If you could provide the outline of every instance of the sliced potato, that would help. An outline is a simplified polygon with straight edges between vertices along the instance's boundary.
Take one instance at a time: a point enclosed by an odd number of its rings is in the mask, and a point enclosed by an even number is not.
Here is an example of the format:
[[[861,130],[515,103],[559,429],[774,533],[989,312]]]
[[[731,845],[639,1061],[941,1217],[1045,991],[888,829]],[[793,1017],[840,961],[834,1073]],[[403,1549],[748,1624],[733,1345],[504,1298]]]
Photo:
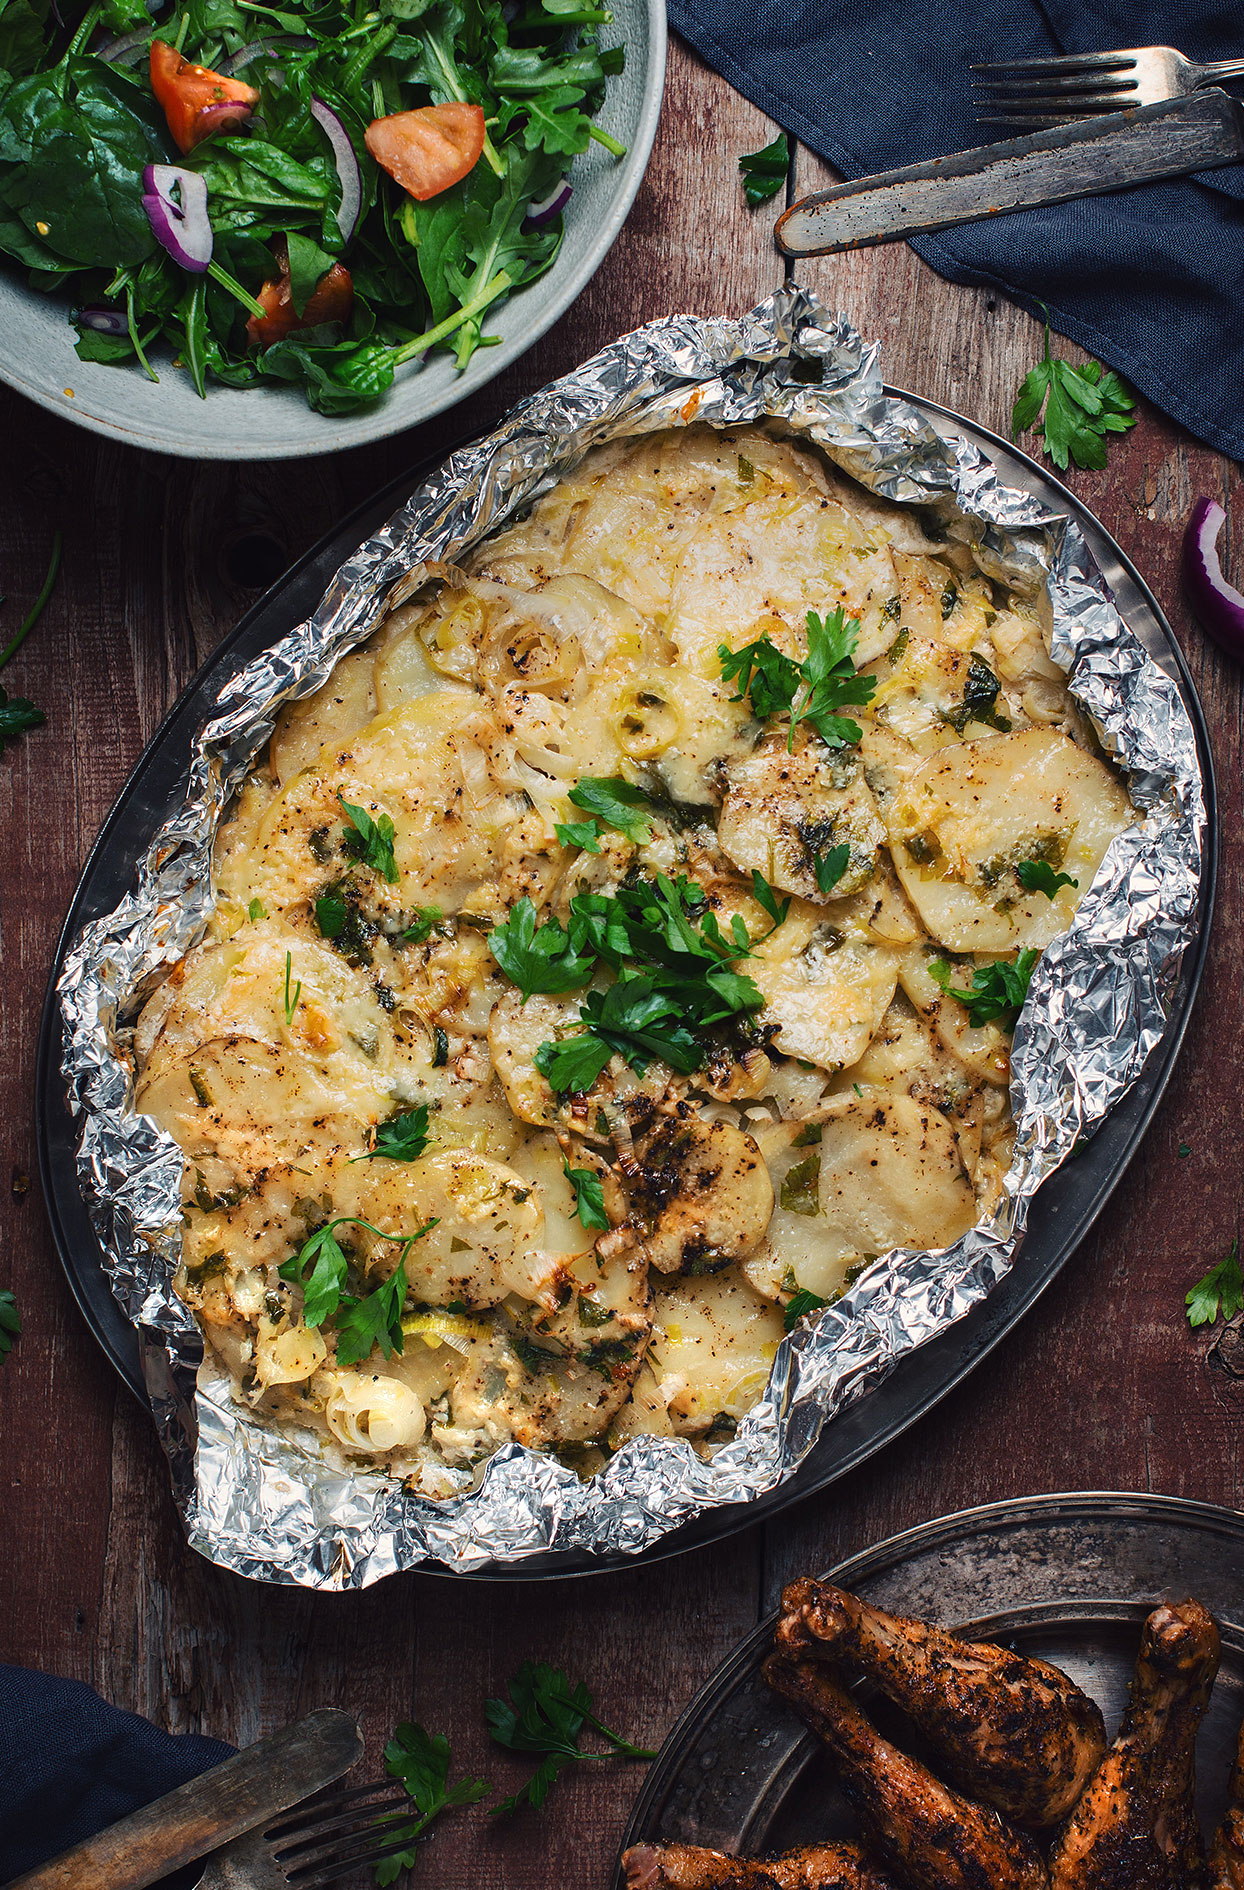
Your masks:
[[[766,1001],[757,1021],[762,1029],[772,1032],[772,1048],[833,1071],[859,1059],[892,998],[897,978],[897,960],[894,952],[863,937],[847,938],[815,907],[799,904],[756,950],[746,966]]]
[[[707,1429],[718,1415],[737,1420],[745,1415],[763,1394],[774,1355],[785,1332],[781,1312],[758,1295],[735,1268],[712,1277],[659,1285],[654,1298],[654,1330],[647,1357],[674,1432],[692,1435]]]
[[[750,1251],[764,1234],[773,1206],[772,1185],[753,1138],[724,1121],[705,1121],[688,1113],[687,1118],[665,1117],[635,1147],[634,1161],[626,1169],[634,1218],[643,1229],[647,1260],[661,1272],[711,1273]]]
[[[791,755],[781,739],[768,738],[753,754],[729,764],[727,793],[718,824],[718,843],[731,861],[747,875],[756,869],[776,887],[814,902],[841,898],[860,890],[877,872],[879,848],[886,834],[855,751],[832,752],[817,738],[809,738]],[[841,844],[850,848],[845,869],[828,891],[822,892],[816,877],[817,864]]]
[[[902,1094],[866,1094],[848,1101],[837,1115],[824,1123],[820,1146],[819,1195],[827,1259],[854,1265],[897,1247],[932,1249],[947,1246],[972,1227],[977,1217],[975,1194],[962,1165],[951,1125],[938,1109]]]
[[[314,765],[325,743],[339,744],[366,726],[376,713],[376,695],[373,678],[375,659],[370,643],[339,658],[328,680],[311,695],[286,703],[278,714],[269,750],[270,765],[282,787],[303,769]]]

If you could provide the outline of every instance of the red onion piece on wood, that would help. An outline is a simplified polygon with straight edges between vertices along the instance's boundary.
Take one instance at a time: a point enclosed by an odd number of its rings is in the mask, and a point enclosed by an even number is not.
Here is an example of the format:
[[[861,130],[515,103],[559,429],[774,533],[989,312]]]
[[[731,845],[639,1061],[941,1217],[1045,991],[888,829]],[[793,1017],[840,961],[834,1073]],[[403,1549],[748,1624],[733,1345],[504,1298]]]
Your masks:
[[[1209,636],[1233,657],[1244,663],[1244,595],[1227,580],[1220,562],[1218,540],[1227,515],[1218,501],[1202,497],[1194,505],[1183,540],[1182,569],[1185,592],[1198,619]]]

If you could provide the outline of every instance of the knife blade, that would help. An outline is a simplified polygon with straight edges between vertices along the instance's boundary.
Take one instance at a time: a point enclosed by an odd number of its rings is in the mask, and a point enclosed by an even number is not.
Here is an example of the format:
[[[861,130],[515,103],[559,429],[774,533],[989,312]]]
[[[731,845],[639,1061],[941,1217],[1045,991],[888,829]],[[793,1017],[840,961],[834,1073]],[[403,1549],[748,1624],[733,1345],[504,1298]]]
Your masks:
[[[242,1834],[268,1824],[277,1815],[343,1775],[362,1753],[363,1744],[356,1721],[344,1712],[326,1708],[261,1741],[9,1884],[9,1890],[144,1890],[171,1871],[196,1860]]]
[[[798,201],[777,220],[776,239],[785,253],[797,256],[841,252],[1014,211],[1122,189],[1159,179],[1220,166],[1244,158],[1244,106],[1219,89],[1209,88],[1186,98],[1100,116],[848,182]]]

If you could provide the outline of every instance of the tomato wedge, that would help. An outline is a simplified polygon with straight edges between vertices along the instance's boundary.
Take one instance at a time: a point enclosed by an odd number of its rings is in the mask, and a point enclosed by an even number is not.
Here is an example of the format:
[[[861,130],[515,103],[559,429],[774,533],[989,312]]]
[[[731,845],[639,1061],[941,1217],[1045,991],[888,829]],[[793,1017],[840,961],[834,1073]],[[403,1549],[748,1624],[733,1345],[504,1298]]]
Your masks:
[[[402,112],[373,121],[364,134],[368,153],[415,199],[422,202],[437,196],[470,173],[484,149],[485,119],[483,107],[455,101]]]
[[[245,323],[250,346],[264,349],[292,332],[331,322],[346,323],[351,313],[354,293],[352,278],[348,269],[339,261],[322,277],[307,301],[303,314],[298,315],[293,304],[287,256],[280,254],[281,276],[277,282],[265,282],[257,297],[265,311],[262,319],[253,315]]]
[[[152,89],[165,114],[170,133],[183,154],[188,154],[195,146],[216,131],[233,128],[246,120],[259,100],[258,90],[240,81],[187,61],[170,45],[157,39],[150,44],[150,76]]]

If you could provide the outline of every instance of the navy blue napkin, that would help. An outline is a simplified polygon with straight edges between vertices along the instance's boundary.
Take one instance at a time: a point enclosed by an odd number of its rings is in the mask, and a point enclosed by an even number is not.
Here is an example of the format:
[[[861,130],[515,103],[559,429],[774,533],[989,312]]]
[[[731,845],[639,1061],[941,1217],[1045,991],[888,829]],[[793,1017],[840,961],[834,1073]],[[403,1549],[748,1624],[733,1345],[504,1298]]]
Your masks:
[[[850,179],[1007,137],[1006,127],[979,127],[973,114],[968,67],[974,61],[1169,43],[1198,60],[1244,56],[1244,5],[1235,0],[1074,0],[935,0],[914,9],[907,0],[669,0],[670,23],[741,92]],[[1244,460],[1244,164],[1010,216],[913,239],[916,250],[944,277],[1005,292],[1037,315],[1047,307],[1052,326],[1113,367],[1204,442]]]
[[[220,1742],[195,1735],[171,1736],[144,1719],[113,1707],[85,1684],[0,1664],[0,1885],[5,1883],[220,1762],[234,1749]],[[192,1869],[167,1879],[166,1890],[180,1890],[196,1881],[200,1871]]]

